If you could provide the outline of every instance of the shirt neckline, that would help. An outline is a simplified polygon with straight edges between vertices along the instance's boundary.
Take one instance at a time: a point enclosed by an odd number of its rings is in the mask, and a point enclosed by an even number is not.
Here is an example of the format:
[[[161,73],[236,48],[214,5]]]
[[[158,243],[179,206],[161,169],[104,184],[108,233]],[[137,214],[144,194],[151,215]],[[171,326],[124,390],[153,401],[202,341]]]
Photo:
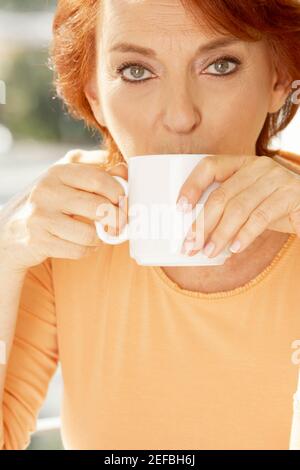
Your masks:
[[[279,250],[269,265],[264,268],[259,274],[243,285],[226,291],[220,291],[209,293],[188,290],[181,287],[174,281],[170,279],[160,266],[149,266],[152,270],[160,279],[167,286],[181,295],[204,299],[218,299],[231,297],[243,293],[252,288],[267,277],[267,275],[277,267],[283,259],[293,244],[294,241],[298,238],[296,234],[291,234]]]

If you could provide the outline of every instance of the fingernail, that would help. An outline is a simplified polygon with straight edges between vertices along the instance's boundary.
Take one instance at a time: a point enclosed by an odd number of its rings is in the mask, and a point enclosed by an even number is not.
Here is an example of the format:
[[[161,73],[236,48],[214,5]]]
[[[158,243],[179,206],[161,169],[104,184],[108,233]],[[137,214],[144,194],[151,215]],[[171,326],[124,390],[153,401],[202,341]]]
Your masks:
[[[192,209],[192,205],[189,201],[185,196],[182,196],[177,203],[177,210],[185,212],[190,212]]]
[[[210,242],[205,246],[203,251],[206,256],[210,256],[213,252],[215,248],[215,244],[212,242]]]
[[[185,254],[184,255],[189,253],[193,248],[193,242],[192,242],[189,240],[185,240],[182,246],[181,250],[181,254]]]
[[[230,251],[234,252],[232,253],[237,253],[240,249],[241,248],[241,244],[240,241],[236,240],[238,241],[236,241],[229,247]]]

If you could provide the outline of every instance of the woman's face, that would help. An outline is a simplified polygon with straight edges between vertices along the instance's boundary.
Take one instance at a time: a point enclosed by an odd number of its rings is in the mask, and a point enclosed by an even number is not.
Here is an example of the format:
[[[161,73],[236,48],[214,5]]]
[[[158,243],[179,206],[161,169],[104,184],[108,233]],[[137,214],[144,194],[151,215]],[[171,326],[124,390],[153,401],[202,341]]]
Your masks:
[[[210,32],[194,20],[182,6],[180,0],[104,0],[101,21],[99,17],[97,46],[97,71],[86,86],[86,94],[98,122],[103,126],[107,127],[126,161],[132,156],[161,153],[255,154],[255,145],[268,113],[277,112],[284,103],[289,91],[279,83],[276,71],[272,64],[266,42],[245,42],[228,35]]]

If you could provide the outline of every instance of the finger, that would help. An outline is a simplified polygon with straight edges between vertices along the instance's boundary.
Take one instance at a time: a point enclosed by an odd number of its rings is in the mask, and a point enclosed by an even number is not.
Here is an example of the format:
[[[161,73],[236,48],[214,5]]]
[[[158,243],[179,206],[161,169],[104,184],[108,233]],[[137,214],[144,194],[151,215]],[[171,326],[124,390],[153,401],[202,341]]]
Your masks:
[[[58,196],[59,200],[55,205],[59,205],[61,212],[67,215],[77,215],[82,216],[94,221],[101,219],[108,214],[109,218],[109,225],[115,228],[117,223],[120,219],[120,213],[121,209],[113,204],[105,197],[64,186]]]
[[[48,232],[47,237],[45,242],[46,244],[46,252],[49,257],[56,258],[79,259],[86,256],[92,255],[97,248],[95,247],[85,246],[70,242],[62,239]]]
[[[76,148],[70,150],[59,160],[54,164],[69,163],[81,163],[98,166],[104,164],[104,166],[107,159],[107,151],[102,149],[91,150],[87,150]]]
[[[128,198],[125,194],[119,197],[119,203],[118,207],[116,211],[112,210],[110,205],[101,204],[97,209],[97,218],[103,223],[105,232],[107,230],[110,235],[116,236],[120,234],[124,227],[128,222]],[[126,162],[121,162],[106,171],[111,175],[115,176],[119,176],[128,181],[128,166]],[[119,220],[115,221],[116,216]]]
[[[247,220],[252,212],[267,198],[269,197],[277,190],[290,180],[290,176],[283,174],[274,167],[271,171],[266,174],[263,174],[258,180],[229,201],[220,220],[210,233],[209,238],[210,247],[214,246],[214,250],[212,256],[217,256],[228,244]],[[205,247],[203,252],[206,254]]]
[[[204,190],[215,181],[222,182],[228,178],[244,165],[248,163],[250,160],[259,157],[249,157],[241,155],[212,155],[214,156],[209,156],[201,160],[192,171],[180,189],[176,203],[180,205],[180,200],[182,197],[182,204],[185,204],[186,210],[192,210],[201,196]]]
[[[292,228],[287,231],[290,233],[295,233],[299,238],[300,236],[300,209],[293,211],[289,214],[289,222],[291,227]],[[299,200],[300,202],[300,197]]]
[[[123,210],[123,208],[117,208],[110,203],[103,203],[98,206],[97,211],[97,220],[104,225],[104,230],[107,225],[108,231],[111,235],[113,230],[115,235],[119,234],[127,223],[127,214]]]
[[[101,222],[104,226],[104,230],[106,231],[111,235],[116,236],[120,233],[119,232],[118,230],[122,231],[123,227],[126,224],[121,225],[118,227],[114,228],[107,224],[105,226],[105,220],[104,222],[102,218],[101,221]],[[85,217],[72,214],[71,214],[67,216],[69,217],[76,220],[78,220],[83,222],[86,224],[94,224],[91,220]]]
[[[204,215],[199,222],[198,228],[203,234],[202,241],[202,245],[198,245],[198,250],[202,249],[203,245],[206,244],[208,238],[222,218],[226,207],[236,198],[238,194],[241,194],[240,198],[236,200],[236,207],[234,207],[234,214],[239,211],[241,206],[242,211],[247,210],[247,204],[254,208],[255,198],[256,196],[257,204],[270,193],[275,189],[274,183],[279,181],[282,175],[274,166],[270,171],[270,165],[271,159],[266,160],[258,159],[250,160],[248,164],[239,170],[216,189],[210,193],[204,205],[203,210]],[[270,187],[268,191],[264,191],[265,196],[263,194],[258,201],[259,195],[253,189],[253,193],[242,193],[247,188],[251,188],[255,183],[260,181],[262,177],[266,177],[266,181],[261,181],[258,186],[263,185],[266,190]],[[195,230],[193,225],[191,231]],[[270,173],[270,177],[266,176]]]
[[[187,238],[194,241],[195,247],[193,250],[193,254],[201,250],[206,243],[208,238],[221,220],[226,207],[240,194],[240,196],[236,203],[237,208],[234,207],[234,213],[242,207],[244,216],[247,207],[242,206],[251,203],[253,208],[254,199],[252,193],[248,194],[248,192],[244,195],[243,191],[248,188],[251,188],[255,182],[259,181],[262,176],[264,176],[269,168],[269,160],[258,159],[250,159],[247,164],[219,186],[219,187],[210,193],[199,216],[192,225],[187,234]],[[270,181],[274,184],[273,173]],[[267,183],[263,183],[264,188],[268,187]],[[201,237],[197,236],[197,232],[201,233]],[[262,200],[263,195],[260,200],[257,200],[257,204]],[[265,197],[272,191],[271,190],[263,197]],[[190,245],[184,243],[186,248]],[[259,195],[253,191],[257,196]]]
[[[119,197],[125,195],[124,190],[120,183],[116,180],[106,171],[93,165],[89,165],[80,163],[70,163],[68,164],[64,164],[56,165],[56,168],[53,170],[62,183],[68,187],[70,187],[84,191],[94,193],[102,196],[105,189],[105,196],[114,204],[119,204]],[[119,168],[118,171],[122,171]]]
[[[262,202],[252,213],[246,222],[239,231],[232,242],[232,250],[234,253],[242,251],[246,248],[275,221],[285,216],[289,211],[290,206],[293,202],[288,189],[278,189],[269,197]]]
[[[95,225],[86,223],[75,219],[67,215],[63,214],[55,214],[52,218],[50,213],[45,220],[45,227],[51,234],[56,236],[61,239],[72,242],[79,245],[95,247],[101,245],[101,242],[97,235]]]

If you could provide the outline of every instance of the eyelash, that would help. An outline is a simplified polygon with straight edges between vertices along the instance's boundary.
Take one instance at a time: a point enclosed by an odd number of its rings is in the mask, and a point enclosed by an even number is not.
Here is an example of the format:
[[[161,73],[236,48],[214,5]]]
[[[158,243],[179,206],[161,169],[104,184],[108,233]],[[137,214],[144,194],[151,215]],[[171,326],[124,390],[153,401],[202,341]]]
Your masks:
[[[141,63],[133,62],[125,62],[117,68],[116,71],[121,77],[122,80],[130,84],[137,84],[145,82],[149,80],[150,80],[150,78],[139,80],[129,80],[125,78],[122,74],[122,72],[126,69],[130,67],[135,67],[135,66],[143,68],[146,70],[150,71],[146,66]],[[234,63],[238,66],[237,67],[234,71],[228,73],[222,74],[207,74],[217,78],[222,77],[220,78],[226,77],[235,73],[241,64],[241,62],[238,58],[231,56],[222,56],[217,59],[208,65],[206,68],[208,68],[212,65],[218,62],[225,61]]]

